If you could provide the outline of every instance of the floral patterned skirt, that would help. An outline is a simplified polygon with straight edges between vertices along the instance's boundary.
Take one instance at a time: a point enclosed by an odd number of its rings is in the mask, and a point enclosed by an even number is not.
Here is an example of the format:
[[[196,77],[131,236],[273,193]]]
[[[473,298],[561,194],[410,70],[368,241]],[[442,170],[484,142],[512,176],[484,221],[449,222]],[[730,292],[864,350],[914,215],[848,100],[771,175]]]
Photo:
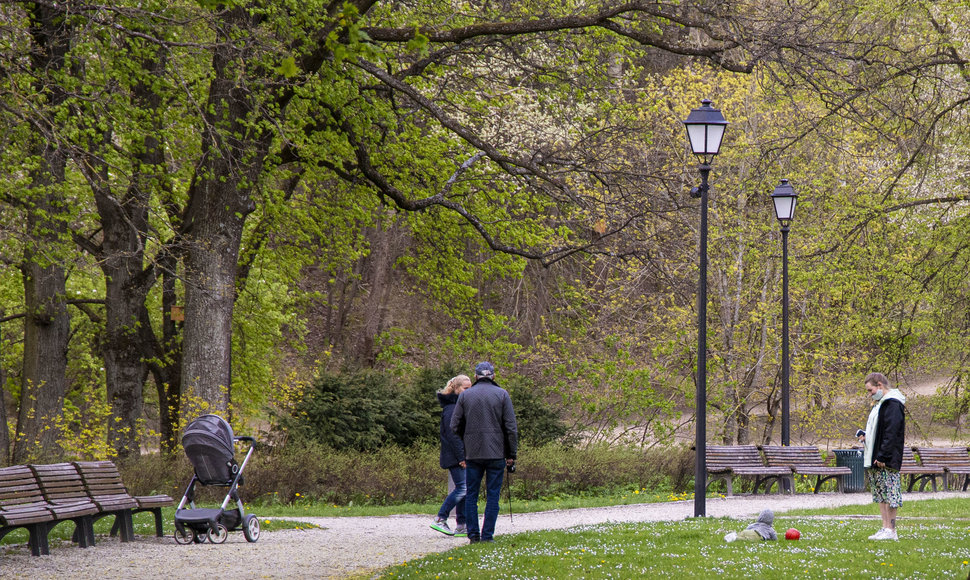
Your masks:
[[[865,478],[872,492],[874,502],[879,503],[886,503],[894,508],[898,508],[902,506],[901,477],[899,471],[888,468],[867,468],[865,471]]]

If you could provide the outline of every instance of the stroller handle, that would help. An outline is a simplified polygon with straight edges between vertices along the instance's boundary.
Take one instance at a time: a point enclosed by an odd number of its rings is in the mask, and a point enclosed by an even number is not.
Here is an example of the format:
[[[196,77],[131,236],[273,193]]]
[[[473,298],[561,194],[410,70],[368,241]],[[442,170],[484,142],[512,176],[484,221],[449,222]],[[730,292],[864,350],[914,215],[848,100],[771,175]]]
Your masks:
[[[233,441],[239,441],[244,442],[255,443],[255,438],[250,436],[235,436]]]

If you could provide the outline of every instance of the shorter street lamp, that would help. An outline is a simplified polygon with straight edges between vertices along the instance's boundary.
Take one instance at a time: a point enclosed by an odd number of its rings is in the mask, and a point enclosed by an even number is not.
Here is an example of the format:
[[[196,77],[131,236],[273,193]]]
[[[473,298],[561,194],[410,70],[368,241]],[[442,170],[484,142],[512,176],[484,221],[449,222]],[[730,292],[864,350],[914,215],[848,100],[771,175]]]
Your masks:
[[[711,170],[711,162],[718,153],[728,123],[719,110],[712,107],[712,101],[704,99],[701,107],[693,109],[684,123],[693,153],[700,162],[701,185],[691,189],[691,196],[701,199],[698,296],[697,294],[698,331],[695,436],[695,446],[696,454],[694,496],[694,517],[706,516],[706,350],[707,263],[708,176]]]
[[[797,199],[797,195],[787,179],[782,179],[771,195],[775,210],[776,216],[781,225],[783,252],[783,299],[782,380],[782,402],[781,441],[784,446],[790,445],[790,367],[789,344],[789,293],[788,270],[788,236],[790,223],[793,219]]]

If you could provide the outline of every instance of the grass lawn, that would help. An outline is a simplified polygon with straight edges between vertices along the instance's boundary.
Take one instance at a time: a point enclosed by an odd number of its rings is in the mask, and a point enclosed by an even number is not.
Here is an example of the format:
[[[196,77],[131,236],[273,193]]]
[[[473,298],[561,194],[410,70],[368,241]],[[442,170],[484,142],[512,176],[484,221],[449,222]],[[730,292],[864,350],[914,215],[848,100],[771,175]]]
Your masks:
[[[706,518],[675,522],[601,525],[574,528],[566,531],[533,532],[497,537],[493,544],[466,545],[387,569],[382,578],[645,578],[661,575],[677,578],[966,578],[970,572],[970,516],[966,517],[970,499],[908,502],[901,511],[898,542],[879,542],[866,539],[879,528],[878,520],[848,517],[855,515],[873,516],[875,509],[871,504],[827,510],[804,511],[801,515],[778,514],[774,527],[782,537],[785,529],[795,527],[803,534],[799,541],[724,543],[723,534],[745,528],[748,521]]]
[[[438,510],[445,496],[444,489],[440,499],[432,503],[408,503],[388,505],[361,504],[339,505],[308,501],[298,501],[291,504],[274,504],[247,506],[247,512],[251,511],[258,514],[264,513],[279,517],[330,517],[379,516],[409,514],[434,516]],[[670,492],[655,493],[642,489],[633,489],[611,493],[605,493],[577,496],[559,495],[527,500],[516,499],[513,486],[512,513],[527,513],[563,509],[586,508],[688,500],[693,498],[693,492],[681,494]],[[502,510],[508,510],[507,489],[502,489]],[[719,494],[709,494],[708,497],[724,497]]]

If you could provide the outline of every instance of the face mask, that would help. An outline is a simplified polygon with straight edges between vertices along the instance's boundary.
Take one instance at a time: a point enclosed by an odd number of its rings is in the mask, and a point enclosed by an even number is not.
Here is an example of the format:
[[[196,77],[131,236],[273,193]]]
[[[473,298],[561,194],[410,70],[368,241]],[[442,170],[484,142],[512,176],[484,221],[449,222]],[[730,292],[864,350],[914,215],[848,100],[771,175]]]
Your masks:
[[[879,390],[874,393],[871,396],[873,400],[878,401],[883,397],[884,391],[880,390]]]

